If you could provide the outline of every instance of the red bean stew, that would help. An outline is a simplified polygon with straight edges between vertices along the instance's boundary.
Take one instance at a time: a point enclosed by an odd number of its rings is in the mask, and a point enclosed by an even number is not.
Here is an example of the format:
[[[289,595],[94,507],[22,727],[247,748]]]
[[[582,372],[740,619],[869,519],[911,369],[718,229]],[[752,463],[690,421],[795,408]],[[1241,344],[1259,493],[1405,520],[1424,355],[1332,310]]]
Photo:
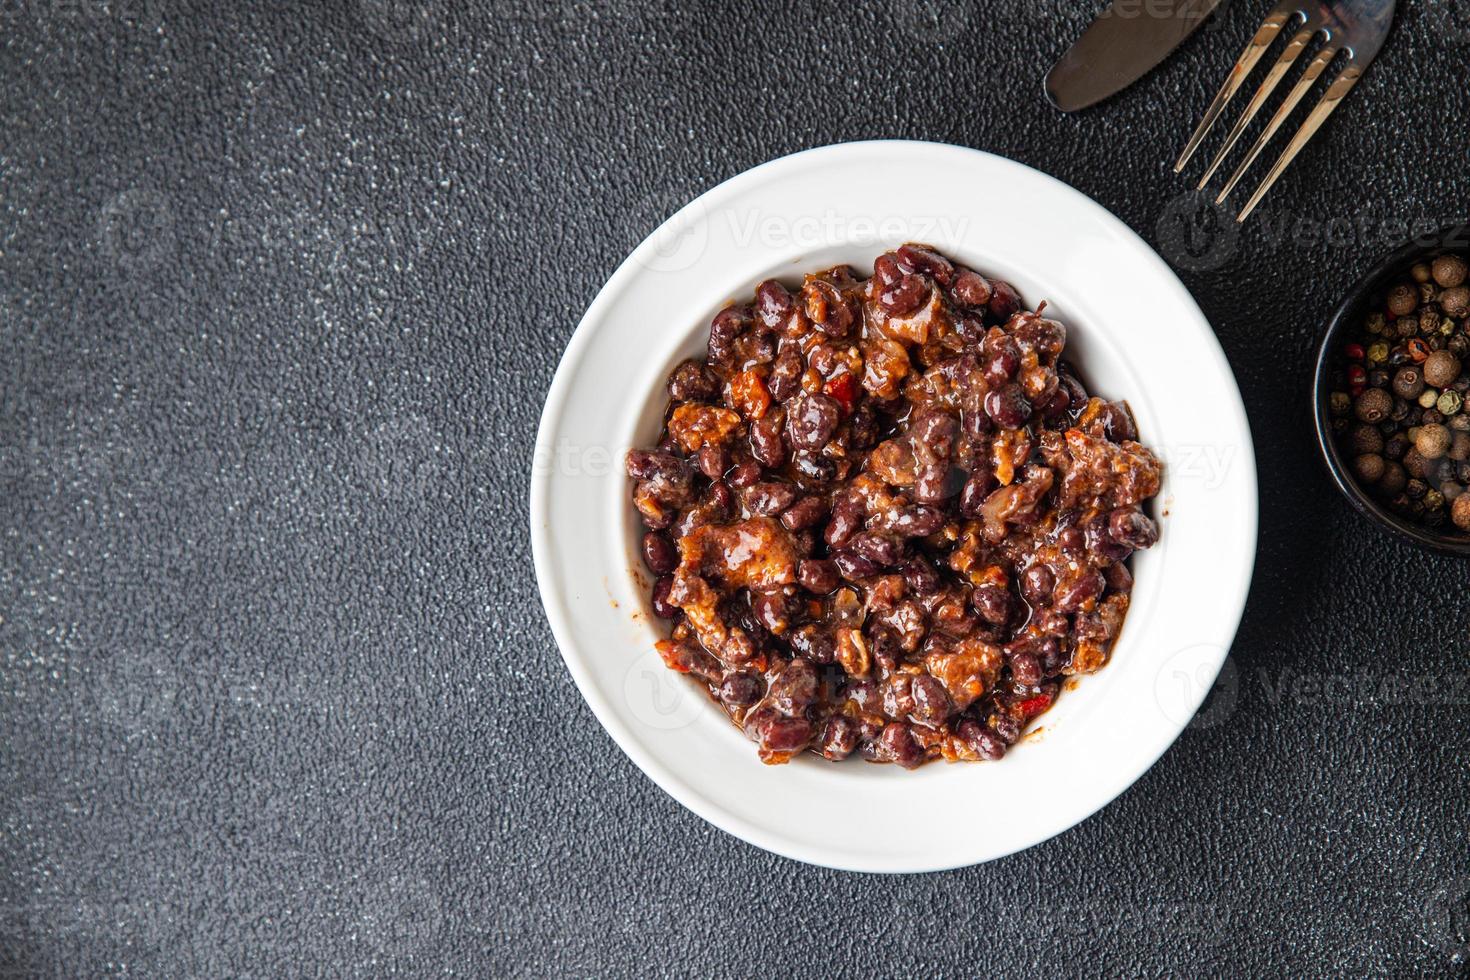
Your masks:
[[[868,280],[846,265],[807,275],[796,295],[775,279],[760,283],[751,302],[728,305],[710,324],[707,360],[685,360],[671,372],[665,428],[656,450],[632,450],[625,459],[635,506],[644,523],[643,558],[655,575],[651,608],[674,625],[657,648],[668,667],[697,678],[772,764],[807,750],[834,761],[852,755],[913,768],[929,760],[997,760],[1058,697],[1061,677],[1101,669],[1128,611],[1132,581],[1127,558],[1157,541],[1158,528],[1142,508],[1160,489],[1161,463],[1140,443],[1127,405],[1090,396],[1062,356],[1067,336],[1061,323],[1025,309],[1014,287],[958,265],[926,246],[910,244],[878,257]]]

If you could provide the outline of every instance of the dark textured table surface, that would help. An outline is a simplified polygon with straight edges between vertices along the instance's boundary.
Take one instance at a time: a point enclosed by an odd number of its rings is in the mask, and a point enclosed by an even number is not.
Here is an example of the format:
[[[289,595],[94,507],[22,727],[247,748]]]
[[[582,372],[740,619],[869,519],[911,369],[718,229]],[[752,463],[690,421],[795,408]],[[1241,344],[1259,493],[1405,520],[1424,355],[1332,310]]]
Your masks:
[[[1092,0],[872,0],[714,5],[675,0],[365,0],[347,5],[173,4],[155,0],[12,0],[0,6],[0,743],[0,975],[617,975],[1434,974],[1462,972],[1470,938],[1468,566],[1390,541],[1352,516],[1315,459],[1304,392],[1318,326],[1346,285],[1409,228],[1466,218],[1468,13],[1460,3],[1408,0],[1380,63],[1249,226],[1225,236],[1168,164],[1265,5],[1237,0],[1158,73],[1099,109],[1065,118],[1042,99],[1040,75],[1100,5]],[[1050,172],[1101,201],[1170,257],[1216,327],[1253,418],[1263,490],[1257,575],[1229,668],[1200,721],[1121,799],[1064,836],[991,865],[918,878],[845,875],[770,856],[711,828],[666,797],[621,754],[585,707],[554,647],[533,583],[525,509],[532,443],[543,396],[578,317],[627,251],[679,202],[762,161],[817,144],[876,137],[920,138],[985,148]]]

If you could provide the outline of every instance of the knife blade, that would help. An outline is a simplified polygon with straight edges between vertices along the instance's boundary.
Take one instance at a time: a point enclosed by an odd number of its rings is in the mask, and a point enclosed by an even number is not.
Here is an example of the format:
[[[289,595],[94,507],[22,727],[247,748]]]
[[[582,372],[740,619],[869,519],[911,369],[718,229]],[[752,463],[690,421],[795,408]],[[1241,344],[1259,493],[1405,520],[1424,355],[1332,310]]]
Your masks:
[[[1046,79],[1046,93],[1061,111],[1071,112],[1096,104],[1143,77],[1196,30],[1222,0],[1113,0],[1109,8],[1102,13],[1052,68]]]

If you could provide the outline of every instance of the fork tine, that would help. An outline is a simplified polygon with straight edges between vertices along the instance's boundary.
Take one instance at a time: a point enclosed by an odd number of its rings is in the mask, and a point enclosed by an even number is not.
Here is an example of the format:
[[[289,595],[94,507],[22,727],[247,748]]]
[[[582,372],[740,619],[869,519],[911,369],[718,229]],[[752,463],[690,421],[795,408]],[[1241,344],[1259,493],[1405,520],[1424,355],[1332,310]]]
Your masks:
[[[1279,7],[1269,15],[1239,58],[1195,131],[1189,140],[1175,166],[1175,173],[1181,172],[1257,63],[1287,23],[1296,16],[1296,12]]]
[[[1224,144],[1198,184],[1198,190],[1204,188],[1234,148],[1248,126],[1255,118],[1260,109],[1275,90],[1286,73],[1296,62],[1315,34],[1317,28],[1309,26],[1296,33],[1271,69],[1246,108],[1228,135]]]
[[[1333,82],[1326,93],[1309,115],[1236,220],[1243,223],[1302,149],[1362,77],[1362,70],[1355,64],[1350,64]]]
[[[1222,203],[1238,184],[1309,90],[1340,50],[1337,46],[1329,44],[1317,53],[1305,70],[1291,92],[1278,108],[1268,124],[1217,198],[1216,203]]]

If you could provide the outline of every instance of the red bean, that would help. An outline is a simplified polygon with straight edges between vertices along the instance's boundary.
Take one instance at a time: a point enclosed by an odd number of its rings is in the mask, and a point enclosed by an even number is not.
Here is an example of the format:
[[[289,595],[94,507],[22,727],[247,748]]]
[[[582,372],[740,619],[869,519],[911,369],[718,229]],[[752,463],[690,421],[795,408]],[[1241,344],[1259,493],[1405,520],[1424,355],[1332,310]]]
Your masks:
[[[751,485],[759,480],[761,473],[760,464],[754,461],[746,461],[736,465],[727,475],[725,480],[731,487],[742,489]]]
[[[1133,576],[1126,565],[1118,563],[1107,566],[1104,572],[1105,581],[1109,590],[1119,593],[1130,593],[1133,585]]]
[[[720,362],[726,360],[733,352],[736,339],[750,323],[749,313],[740,307],[728,307],[716,315],[711,325],[707,351],[709,362]]]
[[[799,657],[790,661],[771,682],[767,697],[769,702],[780,712],[789,716],[800,715],[814,703],[818,692],[818,678],[816,669],[810,661]]]
[[[915,678],[911,685],[911,689],[914,707],[912,714],[914,720],[931,726],[943,723],[953,712],[953,705],[943,685],[935,677],[925,674]]]
[[[971,473],[962,489],[960,499],[960,510],[966,517],[977,518],[981,516],[983,503],[989,495],[999,484],[989,469],[977,469]]]
[[[642,553],[646,564],[652,571],[658,574],[670,573],[676,569],[679,563],[678,551],[666,535],[651,531],[642,536]]]
[[[1072,613],[1081,610],[1088,602],[1101,596],[1105,584],[1100,573],[1090,570],[1065,583],[1059,583],[1054,598],[1055,607],[1059,612]]]
[[[1114,541],[1135,550],[1151,548],[1158,540],[1159,533],[1156,523],[1135,507],[1127,507],[1114,510],[1109,519],[1109,533]]]
[[[1105,434],[1112,442],[1120,442],[1134,440],[1138,437],[1130,412],[1121,402],[1107,402],[1101,415],[1103,421]]]
[[[784,402],[799,392],[801,379],[804,369],[802,358],[798,350],[793,346],[787,346],[781,350],[777,357],[766,385],[774,399]]]
[[[706,444],[699,449],[696,455],[696,464],[701,473],[710,480],[719,480],[728,468],[728,455],[722,447],[714,444]]]
[[[734,496],[728,485],[723,481],[715,481],[710,485],[706,498],[707,502],[724,514],[728,515],[734,504]]]
[[[954,266],[948,259],[925,247],[912,244],[906,244],[897,250],[896,255],[900,267],[907,266],[909,271],[917,271],[929,275],[942,286],[948,287],[953,280]]]
[[[703,402],[714,398],[719,392],[718,382],[706,369],[702,362],[695,360],[686,360],[677,366],[669,377],[667,387],[671,399],[677,402]]]
[[[718,696],[724,704],[735,707],[753,704],[761,698],[764,688],[764,682],[757,674],[741,671],[733,671],[725,675],[719,689]]]
[[[880,566],[890,566],[898,563],[903,555],[902,547],[896,539],[878,532],[868,531],[856,535],[849,541],[847,547],[858,555]]]
[[[972,270],[964,269],[956,275],[951,291],[954,299],[965,306],[984,309],[989,303],[992,295],[992,286],[986,278]]]
[[[984,406],[987,415],[1002,429],[1018,429],[1025,425],[1031,415],[1032,407],[1019,386],[1015,384],[1008,384],[1003,387],[993,389],[985,395]]]
[[[651,604],[655,615],[666,620],[671,620],[679,616],[680,610],[669,601],[669,597],[673,583],[673,577],[666,575],[656,580],[652,589]]]
[[[776,635],[782,635],[788,630],[793,612],[792,603],[784,593],[780,592],[753,594],[750,601],[752,612],[762,627],[769,632]]]
[[[1068,392],[1070,399],[1070,410],[1079,411],[1084,408],[1089,398],[1087,391],[1080,381],[1068,370],[1061,370],[1058,374],[1059,387]]]
[[[971,595],[971,605],[984,621],[994,626],[1003,626],[1009,619],[1012,605],[1010,595],[1006,589],[995,585],[982,585],[975,588]]]
[[[879,302],[890,315],[901,317],[907,316],[917,310],[929,294],[929,286],[920,277],[913,275],[905,275],[894,284],[883,289],[879,295]]]
[[[749,439],[752,454],[758,462],[769,468],[778,468],[785,462],[786,450],[781,433],[784,420],[782,410],[774,410],[750,425]]]
[[[1034,606],[1040,605],[1049,601],[1055,584],[1054,576],[1050,568],[1044,564],[1038,563],[1030,566],[1022,575],[1020,584],[1021,592],[1026,601]]]
[[[913,422],[910,429],[911,439],[916,451],[924,454],[931,461],[947,461],[952,455],[959,427],[954,417],[944,413],[930,412],[923,415]]]
[[[874,269],[875,277],[882,286],[889,286],[896,282],[904,275],[904,271],[900,268],[892,253],[885,253],[876,259]]]
[[[786,433],[793,446],[799,449],[816,450],[825,446],[838,425],[840,417],[840,407],[835,400],[825,395],[804,393],[793,399],[787,406]]]
[[[893,722],[885,726],[879,738],[880,755],[883,760],[893,762],[907,769],[914,769],[924,761],[924,753],[914,738],[908,725],[902,722]]]
[[[768,279],[758,285],[756,291],[756,310],[762,321],[767,327],[776,327],[786,322],[795,308],[794,302],[790,292],[778,280]]]
[[[999,714],[995,718],[992,724],[992,728],[1001,741],[1008,745],[1012,745],[1019,740],[1022,733],[1023,727],[1021,723],[1009,715]]]
[[[881,570],[881,566],[874,562],[849,551],[838,551],[832,553],[831,559],[845,579],[857,580],[873,576]]]
[[[840,583],[840,578],[836,565],[829,560],[804,560],[798,564],[798,582],[806,589],[817,595],[826,595],[834,592]]]
[[[1020,348],[1012,337],[997,330],[989,333],[986,337],[982,349],[986,379],[992,386],[999,387],[1014,378],[1020,366],[1021,358]]]
[[[811,723],[803,718],[776,717],[767,721],[759,731],[759,742],[762,748],[768,752],[784,754],[798,752],[810,742],[813,733]]]
[[[1038,685],[1043,678],[1041,662],[1034,653],[1020,653],[1010,660],[1010,667],[1013,675],[1017,682],[1029,686]]]
[[[859,736],[859,728],[853,721],[843,715],[833,715],[825,723],[819,738],[820,753],[827,759],[837,761],[847,758],[857,747]]]
[[[961,490],[964,478],[963,472],[951,468],[948,463],[942,461],[920,467],[912,492],[913,499],[922,503],[937,504],[948,500]]]
[[[904,565],[901,571],[908,589],[913,593],[920,596],[932,595],[940,590],[942,584],[939,574],[929,562],[920,556],[912,560]]]
[[[805,301],[807,314],[815,327],[823,333],[835,338],[846,337],[855,318],[853,311],[839,289],[831,283],[824,280],[811,280],[805,288]]]
[[[956,733],[969,747],[984,759],[994,761],[1001,759],[1006,753],[1007,746],[993,730],[969,719],[960,723]]]
[[[946,523],[944,512],[936,508],[925,506],[914,506],[898,509],[889,526],[890,530],[904,537],[926,537],[939,531]]]
[[[809,451],[799,451],[791,455],[791,468],[802,480],[804,486],[809,488],[813,485],[829,482],[835,479],[838,472],[836,464],[815,452]]]
[[[790,531],[802,531],[812,527],[819,523],[827,513],[828,507],[824,500],[817,496],[807,496],[785,510],[781,517],[782,524]]]
[[[835,657],[835,641],[832,635],[814,624],[809,624],[793,631],[786,639],[794,652],[817,664],[831,664]]]
[[[992,280],[992,294],[988,306],[989,315],[997,322],[1003,323],[1009,320],[1021,307],[1021,299],[1018,292],[1009,283],[999,280]]]

